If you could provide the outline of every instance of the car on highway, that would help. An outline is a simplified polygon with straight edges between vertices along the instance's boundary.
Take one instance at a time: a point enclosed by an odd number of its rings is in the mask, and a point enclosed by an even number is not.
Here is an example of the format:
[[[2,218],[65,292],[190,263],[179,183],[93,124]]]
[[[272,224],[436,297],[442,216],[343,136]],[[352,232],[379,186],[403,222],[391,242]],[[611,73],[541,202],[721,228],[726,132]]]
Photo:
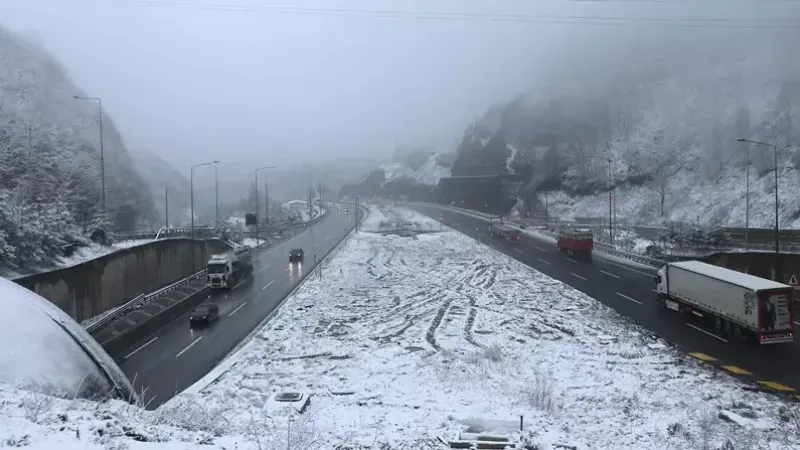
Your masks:
[[[210,304],[202,304],[196,307],[192,312],[189,319],[190,327],[192,328],[200,326],[206,326],[210,325],[219,319],[219,307],[215,304]]]
[[[302,262],[304,259],[304,252],[302,248],[296,248],[289,251],[289,259],[290,263],[295,262]]]

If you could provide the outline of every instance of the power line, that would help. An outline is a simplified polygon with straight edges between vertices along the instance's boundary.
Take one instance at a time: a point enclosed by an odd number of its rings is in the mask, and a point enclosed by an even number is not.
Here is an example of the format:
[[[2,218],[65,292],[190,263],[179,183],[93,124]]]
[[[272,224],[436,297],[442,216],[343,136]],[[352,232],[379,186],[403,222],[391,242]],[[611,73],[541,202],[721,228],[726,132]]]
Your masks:
[[[438,12],[424,12],[397,10],[320,8],[281,6],[224,5],[214,4],[191,4],[157,0],[77,0],[87,3],[142,7],[205,10],[233,12],[326,16],[355,16],[378,18],[489,22],[537,23],[592,25],[624,25],[643,24],[685,27],[728,28],[800,28],[800,19],[784,18],[671,18],[591,16],[558,16],[515,14]],[[653,3],[666,0],[567,0],[568,1],[596,2],[617,1],[623,2],[646,1]],[[723,0],[707,0],[719,3]],[[745,0],[725,0],[742,2]]]

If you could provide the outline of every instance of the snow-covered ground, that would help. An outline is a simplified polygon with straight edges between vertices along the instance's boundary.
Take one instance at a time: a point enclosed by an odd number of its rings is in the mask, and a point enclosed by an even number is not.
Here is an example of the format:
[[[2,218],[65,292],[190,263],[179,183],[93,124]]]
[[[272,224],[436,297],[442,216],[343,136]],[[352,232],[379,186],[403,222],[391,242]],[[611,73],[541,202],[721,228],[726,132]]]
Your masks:
[[[736,448],[784,449],[799,444],[796,427],[780,420],[791,420],[790,411],[771,395],[748,391],[738,380],[694,362],[598,302],[491,249],[445,228],[446,232],[404,237],[365,232],[353,235],[325,265],[322,274],[303,284],[251,341],[221,365],[230,369],[214,375],[151,413],[116,401],[103,404],[59,400],[6,387],[0,393],[0,432],[7,445],[24,444],[27,448],[165,450],[193,448],[257,450],[368,449],[440,449],[434,438],[452,439],[462,429],[524,436],[529,442],[572,445],[579,449],[685,449],[720,448],[728,440]],[[303,414],[270,400],[279,390],[311,393],[311,402]],[[395,210],[394,216],[422,224],[431,220],[404,210]],[[522,414],[524,432],[516,431]],[[386,214],[373,209],[371,216]]]
[[[431,220],[412,211],[407,209],[398,209],[388,206],[373,206],[369,215],[365,218],[360,227],[361,230],[367,232],[378,232],[401,229],[410,231],[423,232],[439,231],[443,230],[443,226],[439,223]]]
[[[738,380],[699,366],[648,333],[629,324],[607,307],[573,289],[452,231],[407,238],[362,232],[350,239],[323,271],[324,278],[312,280],[299,289],[267,326],[229,362],[234,367],[198,394],[181,394],[171,405],[183,402],[236,406],[227,420],[286,443],[288,415],[263,406],[275,392],[296,390],[313,394],[310,409],[292,423],[289,441],[317,440],[323,448],[333,448],[336,442],[361,443],[368,448],[375,442],[406,443],[411,448],[427,448],[410,442],[437,436],[451,437],[466,424],[484,423],[484,431],[511,432],[524,414],[525,434],[540,442],[560,443],[595,449],[642,449],[693,448],[704,438],[719,446],[728,438],[736,445],[752,440],[795,438],[772,430],[780,428],[779,402],[770,395],[746,391]],[[719,411],[733,411],[750,418],[742,428],[716,418]],[[431,220],[400,209],[395,216],[422,223]],[[383,214],[373,209],[371,216]]]

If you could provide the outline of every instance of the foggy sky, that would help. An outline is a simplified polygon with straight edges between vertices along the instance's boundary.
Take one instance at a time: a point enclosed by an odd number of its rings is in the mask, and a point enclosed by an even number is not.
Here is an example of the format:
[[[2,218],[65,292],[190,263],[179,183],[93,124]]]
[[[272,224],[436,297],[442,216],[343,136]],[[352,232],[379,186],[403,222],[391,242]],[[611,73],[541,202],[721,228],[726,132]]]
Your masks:
[[[384,153],[389,157],[396,143],[424,143],[452,149],[468,123],[493,103],[506,101],[519,93],[560,83],[563,89],[598,72],[606,74],[654,54],[702,61],[707,55],[696,51],[718,36],[717,48],[728,48],[727,39],[747,40],[765,33],[762,29],[722,29],[683,28],[647,24],[595,25],[585,23],[585,16],[673,18],[797,17],[798,4],[720,2],[710,3],[573,2],[556,0],[474,0],[384,1],[304,0],[276,3],[263,0],[163,0],[170,4],[265,6],[336,9],[559,16],[541,21],[463,20],[371,17],[360,14],[278,14],[273,11],[229,11],[159,6],[160,1],[126,0],[125,4],[95,0],[0,0],[0,23],[18,31],[31,33],[62,62],[77,85],[89,95],[101,97],[129,147],[153,149],[182,171],[192,163],[219,158],[228,166],[246,169],[271,163],[284,167],[305,161]]]

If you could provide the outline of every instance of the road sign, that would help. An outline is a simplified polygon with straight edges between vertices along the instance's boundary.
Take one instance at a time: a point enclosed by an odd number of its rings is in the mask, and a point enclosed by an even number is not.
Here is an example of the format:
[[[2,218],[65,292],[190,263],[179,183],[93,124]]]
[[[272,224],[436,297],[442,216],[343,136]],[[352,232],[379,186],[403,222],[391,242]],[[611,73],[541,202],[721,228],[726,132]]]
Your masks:
[[[792,274],[788,284],[792,286],[798,286],[798,281],[795,275],[796,274]]]

